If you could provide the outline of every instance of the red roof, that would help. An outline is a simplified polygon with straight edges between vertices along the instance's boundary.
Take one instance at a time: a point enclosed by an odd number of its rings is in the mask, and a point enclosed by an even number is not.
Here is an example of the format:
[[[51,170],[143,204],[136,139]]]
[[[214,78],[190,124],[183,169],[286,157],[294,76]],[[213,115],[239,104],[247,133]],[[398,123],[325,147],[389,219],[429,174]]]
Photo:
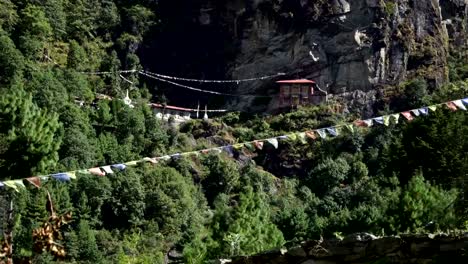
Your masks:
[[[275,83],[286,84],[312,84],[316,82],[310,80],[304,79],[297,79],[295,80],[284,80],[278,81]]]

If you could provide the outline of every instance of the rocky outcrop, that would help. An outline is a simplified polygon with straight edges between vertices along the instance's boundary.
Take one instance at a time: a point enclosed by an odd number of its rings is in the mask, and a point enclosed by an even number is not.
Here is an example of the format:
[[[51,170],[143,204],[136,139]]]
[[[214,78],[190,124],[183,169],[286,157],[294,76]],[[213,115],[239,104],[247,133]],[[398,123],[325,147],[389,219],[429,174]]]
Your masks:
[[[372,114],[372,102],[382,95],[379,91],[398,84],[410,78],[421,76],[435,89],[447,80],[447,58],[452,42],[457,48],[466,45],[466,20],[468,12],[468,1],[464,0],[252,0],[199,0],[177,6],[175,0],[161,0],[162,14],[171,11],[169,24],[180,23],[177,27],[167,27],[172,32],[154,41],[158,43],[170,43],[167,48],[159,47],[160,58],[152,58],[163,71],[171,70],[173,74],[189,76],[227,78],[243,78],[282,72],[288,74],[283,78],[309,78],[318,82],[321,87],[336,96],[348,98],[352,105],[362,108],[364,114]],[[278,90],[273,80],[267,81],[242,83],[227,91],[244,94],[276,95]],[[229,107],[240,110],[258,110],[273,109],[277,103],[275,99],[268,101],[244,97],[230,101]],[[190,41],[173,38],[181,28]],[[172,56],[170,61],[165,59],[171,52],[182,54]],[[163,10],[165,1],[175,3]],[[178,49],[170,52],[164,49]]]
[[[356,234],[341,240],[310,241],[286,250],[279,250],[262,253],[254,256],[244,257],[238,257],[233,259],[218,261],[218,263],[226,263],[239,264],[243,263],[256,264],[281,264],[286,263],[295,264],[322,264],[345,263],[468,263],[468,233],[458,235],[448,235],[444,234],[434,235],[405,235],[386,237],[376,237],[370,234]]]

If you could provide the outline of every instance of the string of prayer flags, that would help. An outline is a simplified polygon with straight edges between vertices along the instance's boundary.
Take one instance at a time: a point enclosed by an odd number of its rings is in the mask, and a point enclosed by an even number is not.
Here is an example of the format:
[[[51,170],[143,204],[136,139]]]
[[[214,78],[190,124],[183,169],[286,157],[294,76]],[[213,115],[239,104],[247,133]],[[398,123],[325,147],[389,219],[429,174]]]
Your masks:
[[[408,110],[407,112],[403,112],[401,113],[408,121],[412,121],[414,118]]]
[[[446,105],[449,109],[453,111],[457,111],[458,109],[454,103],[452,102],[447,102]]]
[[[41,179],[38,177],[28,177],[30,178],[26,178],[26,182],[27,181],[31,184],[37,188],[41,188]]]
[[[275,138],[270,138],[272,139],[267,139],[267,142],[270,144],[276,149],[278,148],[278,140]]]
[[[404,112],[387,115],[365,120],[357,120],[352,123],[302,132],[297,132],[268,139],[254,141],[219,147],[214,147],[202,150],[175,154],[152,158],[143,158],[142,160],[132,161],[120,164],[108,165],[88,169],[84,169],[70,172],[59,173],[14,180],[0,181],[0,188],[5,187],[12,189],[18,192],[20,188],[25,188],[23,181],[24,180],[36,187],[40,188],[42,184],[50,179],[54,179],[61,182],[68,182],[72,179],[76,179],[76,173],[88,175],[93,175],[104,176],[108,174],[113,174],[114,170],[119,171],[123,171],[129,166],[135,166],[142,162],[146,162],[157,163],[161,160],[167,161],[173,158],[178,158],[185,156],[214,153],[220,154],[225,150],[230,156],[234,156],[234,150],[242,150],[244,147],[252,151],[258,150],[262,150],[266,141],[275,148],[278,148],[278,139],[282,139],[294,141],[298,140],[305,145],[308,138],[315,140],[317,139],[317,135],[324,139],[327,138],[327,134],[336,137],[341,133],[341,128],[346,127],[351,133],[355,133],[357,127],[371,127],[373,122],[389,126],[392,118],[397,125],[402,114],[408,121],[412,121],[416,117],[428,115],[430,111],[436,111],[438,107],[444,105],[453,111],[462,110],[466,111],[468,104],[468,98],[456,100],[406,111]]]
[[[462,101],[463,100],[455,100],[457,101],[452,101],[453,104],[460,109],[465,111],[467,110],[465,106]]]

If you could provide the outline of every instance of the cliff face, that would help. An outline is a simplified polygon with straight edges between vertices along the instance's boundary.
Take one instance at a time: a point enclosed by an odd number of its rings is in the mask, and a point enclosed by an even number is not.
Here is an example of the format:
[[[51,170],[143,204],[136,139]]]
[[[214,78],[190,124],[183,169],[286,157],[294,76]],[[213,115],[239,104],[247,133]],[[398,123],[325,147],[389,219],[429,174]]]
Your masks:
[[[395,85],[409,78],[420,76],[425,77],[433,88],[440,86],[447,78],[447,57],[452,43],[456,46],[466,45],[466,19],[468,11],[468,1],[464,0],[310,0],[230,0],[226,1],[200,0],[189,4],[190,12],[185,12],[183,21],[174,19],[172,23],[185,23],[191,26],[191,30],[209,36],[206,40],[194,40],[184,47],[189,50],[193,47],[201,47],[204,43],[210,47],[192,51],[196,53],[207,54],[204,58],[193,56],[184,56],[186,66],[195,64],[190,62],[190,58],[212,64],[213,70],[207,69],[207,65],[199,66],[200,71],[220,77],[231,78],[239,78],[283,72],[288,74],[284,78],[309,78],[317,81],[322,88],[333,94],[349,98],[368,113],[371,109],[371,102],[377,97],[382,96],[381,91],[387,87]],[[241,84],[235,91],[240,94],[276,94],[277,88],[272,81]],[[267,107],[271,109],[277,102],[273,99],[267,106],[243,98],[230,101],[230,106],[239,109],[262,110]],[[178,71],[179,75],[185,72],[176,66],[173,71]],[[225,72],[227,76],[220,76],[221,72]],[[161,13],[165,12],[163,3]]]

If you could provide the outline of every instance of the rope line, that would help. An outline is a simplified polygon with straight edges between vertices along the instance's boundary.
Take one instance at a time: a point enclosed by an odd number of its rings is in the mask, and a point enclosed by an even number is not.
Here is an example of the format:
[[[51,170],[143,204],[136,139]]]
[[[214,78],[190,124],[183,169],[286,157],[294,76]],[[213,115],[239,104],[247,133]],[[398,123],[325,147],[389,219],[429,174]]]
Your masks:
[[[234,80],[210,80],[194,79],[178,77],[171,76],[155,73],[154,73],[147,71],[142,71],[147,74],[165,79],[183,81],[191,82],[208,83],[236,83],[238,84],[242,82],[249,82],[253,81],[264,80],[286,75],[285,73],[278,73],[274,75],[268,75],[254,78],[250,78]]]
[[[142,71],[139,71],[140,74],[149,78],[155,79],[156,80],[174,85],[183,88],[200,92],[213,94],[225,96],[238,97],[242,97],[263,98],[272,98],[272,96],[266,96],[248,95],[232,94],[228,93],[224,93],[213,91],[205,90],[198,88],[181,84],[171,81],[158,77],[150,75]]]

